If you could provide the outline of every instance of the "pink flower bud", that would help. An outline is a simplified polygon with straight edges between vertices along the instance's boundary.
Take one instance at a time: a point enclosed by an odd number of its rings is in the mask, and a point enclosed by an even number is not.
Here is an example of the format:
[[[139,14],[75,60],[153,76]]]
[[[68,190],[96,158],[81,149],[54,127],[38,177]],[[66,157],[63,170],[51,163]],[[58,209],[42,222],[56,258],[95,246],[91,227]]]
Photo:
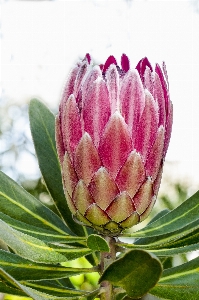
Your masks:
[[[121,58],[121,68],[117,64],[116,59],[111,55],[103,65],[93,67],[90,55],[88,53],[73,69],[66,84],[60,105],[59,114],[56,119],[56,139],[57,149],[61,166],[65,193],[68,205],[75,219],[86,225],[91,226],[103,234],[114,236],[140,222],[148,216],[154,205],[160,184],[163,165],[171,134],[172,122],[172,104],[169,97],[168,82],[165,63],[162,68],[157,64],[154,70],[146,57],[141,60],[135,69],[131,69],[128,57],[124,53]]]

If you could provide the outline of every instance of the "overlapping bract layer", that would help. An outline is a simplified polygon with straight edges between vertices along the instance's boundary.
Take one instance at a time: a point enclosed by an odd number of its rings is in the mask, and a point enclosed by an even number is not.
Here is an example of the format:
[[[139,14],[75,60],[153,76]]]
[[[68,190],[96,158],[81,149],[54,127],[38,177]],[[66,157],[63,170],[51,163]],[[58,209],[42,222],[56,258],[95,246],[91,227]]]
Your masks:
[[[60,105],[59,115],[56,119],[56,143],[62,170],[64,188],[69,208],[76,219],[85,224],[93,227],[101,233],[109,235],[117,235],[123,230],[132,226],[145,219],[149,214],[154,204],[161,180],[162,169],[170,138],[172,123],[172,105],[169,97],[167,76],[165,63],[162,68],[157,64],[154,71],[147,58],[141,59],[135,69],[131,69],[128,57],[123,54],[121,58],[121,69],[117,64],[116,60],[113,56],[109,57],[104,65],[93,66],[88,53],[84,60],[78,63],[72,71],[67,82]]]

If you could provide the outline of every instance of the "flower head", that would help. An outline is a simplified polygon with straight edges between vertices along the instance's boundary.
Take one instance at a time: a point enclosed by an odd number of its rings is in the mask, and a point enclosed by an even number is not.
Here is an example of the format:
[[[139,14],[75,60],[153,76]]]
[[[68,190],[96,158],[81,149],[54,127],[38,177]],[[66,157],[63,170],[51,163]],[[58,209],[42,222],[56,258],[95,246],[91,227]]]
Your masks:
[[[168,81],[165,64],[161,68],[157,63],[154,70],[146,57],[140,60],[135,69],[131,69],[128,57],[124,53],[121,58],[121,67],[118,66],[116,59],[112,56],[108,58],[104,65],[94,66],[88,53],[72,70],[65,87],[60,105],[59,113],[56,119],[56,143],[61,166],[65,193],[68,205],[75,218],[84,224],[93,227],[99,232],[109,235],[116,235],[128,228],[144,220],[149,214],[155,202],[160,184],[163,165],[171,134],[172,120],[172,104],[170,100],[168,88]]]

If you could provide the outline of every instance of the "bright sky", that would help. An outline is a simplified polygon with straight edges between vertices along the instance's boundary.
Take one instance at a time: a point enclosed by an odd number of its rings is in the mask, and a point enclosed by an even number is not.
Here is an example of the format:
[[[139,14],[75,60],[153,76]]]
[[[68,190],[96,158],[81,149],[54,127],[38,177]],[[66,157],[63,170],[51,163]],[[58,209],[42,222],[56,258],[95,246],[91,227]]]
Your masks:
[[[194,10],[189,1],[184,0],[150,1],[101,0],[77,1],[3,1],[2,6],[2,78],[3,96],[9,98],[13,103],[18,102],[28,101],[34,96],[38,97],[53,109],[57,108],[64,82],[70,69],[79,57],[83,57],[89,51],[96,62],[103,63],[110,54],[115,55],[119,62],[122,53],[126,53],[130,58],[132,67],[136,67],[137,62],[146,55],[152,63],[166,61],[169,78],[171,99],[174,106],[174,120],[172,137],[166,160],[178,162],[175,172],[180,172],[182,177],[189,176],[199,185],[199,178],[198,174],[199,166],[199,95],[198,91],[199,81],[199,14]]]

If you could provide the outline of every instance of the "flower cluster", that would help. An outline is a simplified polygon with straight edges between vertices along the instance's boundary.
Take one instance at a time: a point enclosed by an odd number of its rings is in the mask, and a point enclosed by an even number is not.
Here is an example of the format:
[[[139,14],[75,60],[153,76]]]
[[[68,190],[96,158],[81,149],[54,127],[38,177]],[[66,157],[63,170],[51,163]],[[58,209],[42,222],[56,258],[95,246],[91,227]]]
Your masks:
[[[65,193],[68,205],[75,219],[86,225],[91,226],[103,234],[110,235],[117,235],[124,230],[142,221],[148,216],[154,205],[160,184],[164,160],[170,139],[172,124],[172,104],[169,97],[167,72],[164,62],[162,68],[156,63],[154,70],[147,58],[141,59],[135,69],[131,69],[128,57],[124,53],[121,58],[121,68],[117,63],[116,59],[112,56],[108,58],[104,65],[94,66],[88,53],[72,70],[65,87],[60,105],[59,113],[56,119],[56,139],[57,149],[61,166]]]

